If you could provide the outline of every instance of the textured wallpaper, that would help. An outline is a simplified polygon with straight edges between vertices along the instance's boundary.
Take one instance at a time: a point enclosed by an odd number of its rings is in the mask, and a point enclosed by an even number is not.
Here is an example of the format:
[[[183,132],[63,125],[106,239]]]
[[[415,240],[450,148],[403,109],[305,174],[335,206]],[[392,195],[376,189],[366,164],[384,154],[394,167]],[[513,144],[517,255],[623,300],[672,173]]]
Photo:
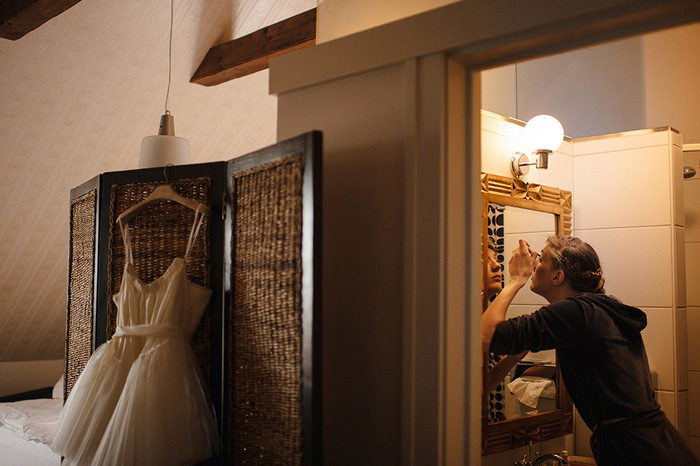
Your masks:
[[[170,16],[170,1],[108,0],[85,0],[17,41],[0,39],[0,361],[62,359],[64,351],[68,246],[69,191],[101,172],[136,168],[142,137],[156,134],[164,108],[168,74],[168,32]],[[276,128],[276,97],[268,95],[267,70],[210,88],[188,82],[209,47],[249,33],[316,6],[315,0],[206,0],[193,2],[175,1],[172,59],[172,82],[168,108],[175,118],[175,134],[190,140],[193,163],[229,159],[274,143]]]

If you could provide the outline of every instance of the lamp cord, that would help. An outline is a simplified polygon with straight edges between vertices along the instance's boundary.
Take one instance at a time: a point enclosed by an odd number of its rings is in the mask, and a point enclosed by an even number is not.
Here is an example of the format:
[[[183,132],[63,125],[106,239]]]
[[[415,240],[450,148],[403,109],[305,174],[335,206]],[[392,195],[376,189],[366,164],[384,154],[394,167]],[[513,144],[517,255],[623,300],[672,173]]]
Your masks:
[[[514,64],[515,74],[515,118],[518,119],[520,118],[519,113],[518,92],[518,64],[516,63]]]
[[[165,105],[165,114],[169,114],[168,108],[169,94],[171,83],[172,56],[172,43],[173,27],[174,5],[174,0],[171,0],[171,7],[169,39],[169,45],[168,68],[168,82],[166,94]]]

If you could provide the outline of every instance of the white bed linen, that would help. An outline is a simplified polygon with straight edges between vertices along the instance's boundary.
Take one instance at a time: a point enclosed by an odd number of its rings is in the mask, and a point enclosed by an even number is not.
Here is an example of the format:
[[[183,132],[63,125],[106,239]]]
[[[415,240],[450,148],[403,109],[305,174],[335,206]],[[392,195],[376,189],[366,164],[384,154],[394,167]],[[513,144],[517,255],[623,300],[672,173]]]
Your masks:
[[[50,447],[53,432],[62,407],[62,401],[58,399],[36,399],[7,403],[0,403],[0,457],[3,465],[14,466],[60,465],[60,456],[52,451]]]

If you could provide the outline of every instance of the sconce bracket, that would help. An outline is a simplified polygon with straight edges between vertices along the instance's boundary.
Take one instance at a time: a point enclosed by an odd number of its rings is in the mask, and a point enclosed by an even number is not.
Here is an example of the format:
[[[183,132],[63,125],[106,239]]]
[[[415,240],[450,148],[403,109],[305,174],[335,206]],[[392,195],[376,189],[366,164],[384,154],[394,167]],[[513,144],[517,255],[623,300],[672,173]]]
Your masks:
[[[529,173],[529,167],[531,164],[527,155],[519,152],[516,152],[511,158],[510,167],[512,175],[516,178],[519,178]]]
[[[551,153],[551,151],[547,150],[538,150],[535,152],[536,156],[536,168],[539,169],[547,169],[548,167],[548,157]]]

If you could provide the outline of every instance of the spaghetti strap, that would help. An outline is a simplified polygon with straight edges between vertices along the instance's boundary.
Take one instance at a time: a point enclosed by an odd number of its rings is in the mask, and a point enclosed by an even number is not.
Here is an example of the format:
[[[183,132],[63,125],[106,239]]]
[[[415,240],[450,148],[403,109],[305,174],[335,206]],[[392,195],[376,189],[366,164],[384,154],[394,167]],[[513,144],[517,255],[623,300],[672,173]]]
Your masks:
[[[187,246],[185,254],[184,259],[187,260],[190,252],[195,242],[203,222],[205,215],[204,213],[200,212],[200,206],[198,206],[195,212],[194,219]]]
[[[124,244],[125,248],[125,253],[126,263],[133,263],[133,257],[130,238],[129,232],[128,223],[124,224],[120,219],[117,222],[121,231]]]

